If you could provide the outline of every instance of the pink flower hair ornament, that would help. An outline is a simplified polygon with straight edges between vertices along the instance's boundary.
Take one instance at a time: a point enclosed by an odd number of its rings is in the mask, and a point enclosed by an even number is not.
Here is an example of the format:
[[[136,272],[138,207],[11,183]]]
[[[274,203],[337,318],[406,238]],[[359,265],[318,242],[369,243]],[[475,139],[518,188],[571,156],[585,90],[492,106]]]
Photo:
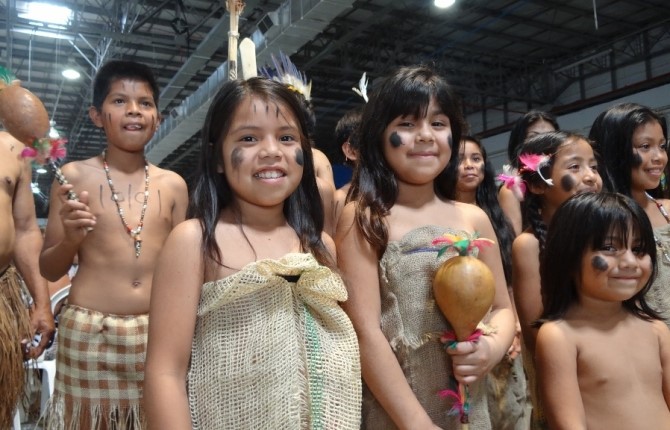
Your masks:
[[[536,172],[545,183],[550,186],[554,186],[553,181],[551,178],[548,179],[543,176],[541,169],[549,165],[551,159],[551,155],[541,154],[522,154],[519,156],[519,160],[522,166],[520,170],[523,171],[527,171]]]
[[[526,189],[526,185],[520,176],[517,170],[510,165],[503,165],[503,173],[499,174],[496,178],[503,183],[506,188],[511,190],[516,199],[523,202]]]

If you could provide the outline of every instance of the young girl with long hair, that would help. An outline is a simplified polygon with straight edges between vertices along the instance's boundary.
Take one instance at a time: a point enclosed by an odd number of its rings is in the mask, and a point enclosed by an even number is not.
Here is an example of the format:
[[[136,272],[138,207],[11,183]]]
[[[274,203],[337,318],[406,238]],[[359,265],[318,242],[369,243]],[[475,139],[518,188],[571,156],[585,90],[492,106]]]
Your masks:
[[[437,269],[446,258],[454,257],[455,253],[449,251],[438,258],[438,248],[431,246],[433,239],[448,233],[471,238],[475,235],[495,240],[495,234],[486,214],[477,207],[447,199],[454,187],[455,174],[447,170],[457,168],[457,152],[452,142],[459,142],[464,124],[457,99],[448,84],[429,67],[403,67],[388,77],[376,88],[364,109],[360,130],[360,158],[351,186],[352,201],[344,208],[336,234],[339,265],[348,287],[349,300],[343,305],[357,331],[361,353],[361,369],[367,389],[364,393],[363,429],[418,428],[459,429],[459,417],[448,414],[452,403],[439,397],[438,392],[452,386],[454,377],[469,388],[471,397],[470,426],[474,429],[491,429],[484,387],[479,382],[506,353],[514,336],[514,318],[505,282],[497,244],[482,250],[478,257],[490,267],[495,276],[495,300],[485,321],[491,329],[476,342],[460,342],[446,350],[439,340],[441,334],[451,327],[436,305],[431,283]]]
[[[665,118],[648,107],[633,103],[622,103],[613,106],[599,115],[594,122],[590,132],[590,139],[594,141],[599,152],[606,172],[604,179],[606,189],[632,197],[645,211],[651,222],[658,251],[658,267],[659,273],[647,297],[648,302],[661,313],[666,323],[670,325],[670,214],[670,200],[662,198],[661,179],[668,163],[667,128]]]
[[[532,325],[542,313],[542,302],[540,290],[540,263],[546,240],[546,228],[559,206],[573,195],[584,192],[601,190],[602,184],[595,155],[591,143],[581,135],[564,132],[551,132],[538,135],[526,142],[521,151],[519,172],[526,190],[522,206],[524,210],[524,223],[530,226],[513,241],[512,252],[513,278],[512,282],[515,304],[521,327],[524,350],[522,354],[526,373],[528,377],[533,405],[533,428],[543,428],[544,423],[537,393],[533,361],[537,329]]]
[[[537,338],[536,363],[545,413],[551,429],[575,429],[598,428],[617,429],[670,428],[670,331],[646,300],[646,296],[656,272],[656,249],[650,223],[646,214],[634,200],[621,194],[609,193],[586,193],[572,198],[559,208],[550,224],[542,267],[542,293],[544,309]]]
[[[262,78],[253,78],[246,81],[230,81],[221,88],[213,100],[203,126],[198,178],[190,202],[187,221],[178,226],[167,240],[156,268],[156,286],[151,302],[145,397],[151,428],[318,428],[325,427],[352,429],[359,427],[361,390],[359,356],[355,331],[339,304],[348,297],[340,277],[334,273],[334,245],[331,238],[323,233],[323,209],[319,197],[304,116],[296,97],[284,85]]]

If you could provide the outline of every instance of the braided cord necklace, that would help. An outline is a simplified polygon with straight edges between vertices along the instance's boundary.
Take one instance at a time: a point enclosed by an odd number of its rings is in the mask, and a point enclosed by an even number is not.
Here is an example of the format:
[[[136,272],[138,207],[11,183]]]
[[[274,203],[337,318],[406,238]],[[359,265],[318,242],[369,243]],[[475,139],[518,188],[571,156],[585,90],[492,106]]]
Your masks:
[[[106,150],[103,150],[102,154],[103,162],[103,166],[110,189],[112,194],[112,198],[116,205],[119,216],[128,234],[130,235],[134,242],[135,256],[139,258],[141,250],[142,239],[140,234],[143,228],[143,223],[147,206],[149,194],[149,168],[148,163],[144,160],[145,183],[144,198],[139,224],[134,228],[130,227],[125,217],[124,212],[119,203],[118,193],[115,189],[111,178],[108,164],[106,158]]]
[[[661,203],[654,198],[649,194],[645,192],[646,197],[656,205],[660,212],[663,216],[668,224],[670,224],[670,215]],[[670,263],[670,256],[667,251],[665,247],[658,237],[654,233],[654,239],[658,248],[660,249],[666,261]]]

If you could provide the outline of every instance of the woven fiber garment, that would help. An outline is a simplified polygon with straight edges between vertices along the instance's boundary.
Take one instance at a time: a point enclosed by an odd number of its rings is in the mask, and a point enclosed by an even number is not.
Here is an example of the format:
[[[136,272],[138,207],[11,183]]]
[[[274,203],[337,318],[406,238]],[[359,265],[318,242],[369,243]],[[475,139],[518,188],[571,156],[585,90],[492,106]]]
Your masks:
[[[21,294],[22,289],[20,277],[14,268],[10,266],[0,276],[0,381],[2,385],[2,393],[0,397],[0,428],[11,428],[13,416],[19,400],[24,391],[25,371],[21,346],[21,340],[31,338],[30,331],[29,314]]]
[[[50,430],[71,429],[114,429],[118,430],[146,428],[146,418],[141,406],[149,315],[118,315],[104,314],[67,303],[60,312],[58,334],[59,338],[55,389],[46,413],[46,428]]]
[[[451,360],[439,339],[443,332],[452,329],[435,302],[432,287],[433,277],[438,268],[444,261],[457,255],[456,250],[449,250],[438,258],[439,247],[431,245],[432,240],[447,233],[469,238],[473,235],[462,231],[454,231],[438,226],[422,226],[409,232],[399,241],[390,241],[379,265],[379,275],[382,312],[381,321],[382,330],[395,354],[409,384],[420,403],[435,424],[446,430],[461,428],[458,415],[449,415],[453,402],[438,395],[439,391],[456,387],[453,377]],[[471,408],[469,417],[471,430],[491,430],[485,384],[478,382],[469,386]],[[396,428],[392,420],[367,388],[364,394],[362,429],[392,430]]]
[[[194,429],[358,429],[360,425],[361,383],[358,343],[351,322],[338,304],[348,297],[340,277],[317,262],[311,254],[291,253],[278,260],[264,260],[251,263],[235,274],[203,285],[198,311],[187,386]]]

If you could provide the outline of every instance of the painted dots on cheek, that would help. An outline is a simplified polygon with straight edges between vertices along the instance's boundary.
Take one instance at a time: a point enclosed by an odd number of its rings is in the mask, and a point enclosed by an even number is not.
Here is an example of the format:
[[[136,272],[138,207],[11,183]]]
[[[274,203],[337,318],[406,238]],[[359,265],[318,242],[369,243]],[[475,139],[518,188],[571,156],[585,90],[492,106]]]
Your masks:
[[[575,188],[576,184],[574,180],[571,176],[567,175],[565,175],[561,178],[560,183],[561,187],[565,192],[569,192],[573,190]]]
[[[239,148],[234,148],[231,153],[231,166],[235,169],[239,168],[243,161],[244,160],[242,152],[243,152],[242,148],[237,147]]]
[[[632,165],[633,167],[637,167],[641,165],[642,163],[642,159],[638,152],[634,152],[633,155],[632,161]]]
[[[303,166],[304,164],[304,154],[302,149],[298,148],[295,152],[295,160],[298,165]]]
[[[605,259],[601,256],[593,256],[591,260],[591,264],[594,269],[598,271],[605,271],[609,268],[608,264]]]
[[[389,137],[389,141],[392,147],[397,148],[403,145],[403,143],[402,139],[397,132],[394,131]]]

